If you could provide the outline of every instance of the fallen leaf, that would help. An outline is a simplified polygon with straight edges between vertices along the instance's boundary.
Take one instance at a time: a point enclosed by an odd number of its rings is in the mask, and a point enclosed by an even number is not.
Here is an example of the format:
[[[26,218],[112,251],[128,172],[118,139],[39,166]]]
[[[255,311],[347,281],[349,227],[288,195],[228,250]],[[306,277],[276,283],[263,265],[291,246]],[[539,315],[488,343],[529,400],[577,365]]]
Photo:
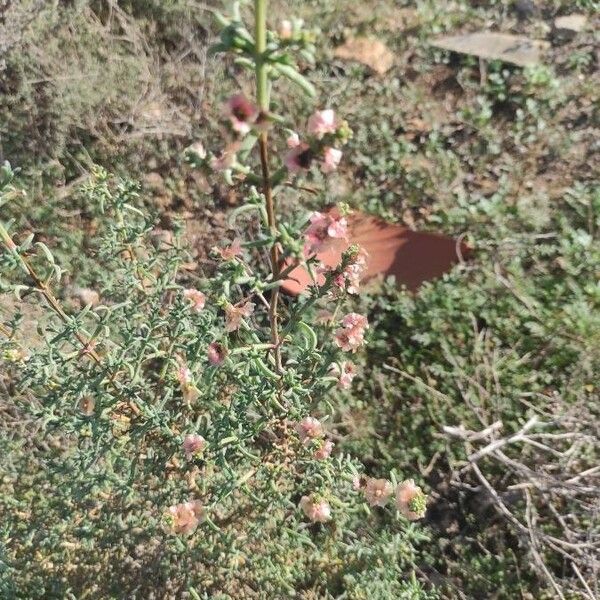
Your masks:
[[[583,14],[572,14],[555,18],[554,25],[557,30],[565,30],[570,32],[577,33],[583,30],[587,23],[587,16]]]
[[[532,40],[526,37],[500,33],[483,31],[452,36],[444,36],[433,41],[432,45],[438,48],[491,60],[499,60],[519,66],[528,66],[540,63],[542,51],[549,47],[548,41]]]

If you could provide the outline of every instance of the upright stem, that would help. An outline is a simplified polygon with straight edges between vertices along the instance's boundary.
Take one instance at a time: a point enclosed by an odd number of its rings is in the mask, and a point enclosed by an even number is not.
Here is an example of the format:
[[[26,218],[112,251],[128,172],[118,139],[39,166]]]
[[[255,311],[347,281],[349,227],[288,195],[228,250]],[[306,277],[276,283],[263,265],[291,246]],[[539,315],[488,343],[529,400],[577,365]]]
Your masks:
[[[266,48],[266,18],[267,0],[255,0],[255,38],[256,58],[255,56],[256,72],[257,102],[260,110],[266,112],[269,110],[269,95],[267,73],[264,62],[264,55]]]
[[[255,0],[255,42],[256,48],[255,67],[258,109],[266,115],[270,109],[267,67],[264,61],[264,56],[266,49],[266,22],[267,0]],[[262,131],[258,138],[262,175],[262,184],[266,207],[268,226],[273,238],[277,236],[276,216],[268,160],[268,131]],[[269,316],[274,356],[277,369],[280,373],[282,368],[279,329],[278,305],[279,295],[279,290],[277,286],[272,292],[269,310]],[[278,280],[280,271],[280,261],[278,245],[274,243],[270,251],[273,280]]]

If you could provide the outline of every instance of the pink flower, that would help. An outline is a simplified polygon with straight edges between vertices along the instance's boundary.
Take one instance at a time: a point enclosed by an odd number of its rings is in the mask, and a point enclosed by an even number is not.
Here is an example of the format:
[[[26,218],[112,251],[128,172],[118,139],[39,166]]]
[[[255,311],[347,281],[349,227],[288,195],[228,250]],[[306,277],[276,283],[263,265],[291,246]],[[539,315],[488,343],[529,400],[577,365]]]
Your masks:
[[[193,532],[204,517],[205,512],[201,502],[196,500],[170,506],[165,515],[165,522],[168,529],[171,533],[189,535]]]
[[[179,382],[181,386],[188,385],[192,380],[191,371],[185,365],[181,365],[177,372],[177,377]]]
[[[323,436],[323,428],[319,420],[313,417],[306,417],[294,426],[298,434],[301,442],[305,444],[311,440]]]
[[[306,516],[313,522],[319,522],[324,523],[331,519],[331,509],[329,504],[324,500],[319,498],[314,494],[311,496],[303,496],[300,501],[299,506]]]
[[[357,313],[350,313],[344,317],[342,321],[342,325],[346,328],[359,329],[363,330],[368,328],[368,321],[366,317]]]
[[[331,370],[334,374],[339,376],[338,386],[342,389],[349,389],[351,386],[353,380],[357,373],[356,367],[352,362],[348,361],[344,361],[339,366],[336,362],[331,365]]]
[[[320,460],[325,460],[330,456],[334,446],[334,443],[328,440],[322,442],[321,446],[315,451],[313,455],[315,459]]]
[[[284,163],[290,172],[295,173],[303,170],[306,171],[309,169],[314,156],[312,149],[305,143],[300,143],[291,149],[286,155],[284,159]]]
[[[304,233],[305,241],[304,252],[306,256],[325,251],[331,247],[336,239],[347,239],[347,220],[343,217],[335,217],[329,214],[325,214],[318,212],[313,212],[310,217],[310,224]]]
[[[247,318],[254,312],[255,304],[250,302],[245,302],[244,304],[238,305],[234,305],[228,304],[225,308],[225,317],[226,323],[225,328],[227,332],[232,332],[238,329],[241,324],[242,318]]]
[[[307,128],[309,133],[320,139],[327,133],[335,133],[337,128],[335,113],[333,109],[325,109],[327,110],[317,111],[308,119]]]
[[[361,478],[359,475],[355,475],[352,480],[352,486],[355,491],[359,491],[361,489],[362,485]]]
[[[206,300],[205,294],[198,290],[194,289],[186,289],[183,293],[186,300],[188,300],[191,304],[192,310],[195,312],[201,312],[204,308]]]
[[[89,416],[93,415],[95,407],[95,401],[93,397],[88,395],[82,397],[79,401],[78,405],[79,409],[85,416]]]
[[[217,247],[214,248],[214,251],[221,256],[222,259],[227,261],[233,259],[238,256],[242,255],[242,249],[241,242],[239,238],[235,238],[232,243],[228,246],[223,248]]]
[[[247,134],[251,129],[252,125],[256,120],[258,116],[258,109],[241,93],[233,96],[228,100],[225,109],[226,114],[228,115],[234,130],[242,135]]]
[[[334,338],[336,345],[346,352],[355,352],[364,342],[364,334],[368,326],[367,318],[356,313],[350,313],[343,318],[342,323],[342,327],[335,332]]]
[[[278,34],[281,39],[290,39],[293,34],[293,23],[289,20],[282,20],[279,25]]]
[[[420,487],[415,485],[413,480],[409,479],[399,484],[396,490],[396,505],[399,511],[409,520],[417,520],[425,517],[427,496],[422,491]]]
[[[207,355],[209,363],[214,366],[217,366],[223,363],[228,353],[226,347],[218,342],[214,342],[209,345],[207,351]]]
[[[202,436],[194,434],[189,434],[185,436],[183,443],[183,448],[187,461],[194,457],[202,453],[207,444],[206,440]]]
[[[231,168],[236,162],[236,153],[241,145],[237,142],[230,144],[217,156],[212,156],[209,162],[210,167],[215,171],[224,171]]]
[[[323,161],[321,164],[321,169],[323,173],[330,173],[336,170],[339,164],[342,157],[342,151],[338,149],[331,147],[326,147],[324,150],[324,156]]]
[[[393,493],[393,486],[388,480],[382,479],[368,478],[365,487],[364,491],[367,502],[371,506],[378,506],[382,507],[386,505]]]
[[[194,385],[190,369],[182,363],[177,371],[177,376],[183,396],[184,402],[188,405],[192,404],[199,396],[198,388]]]
[[[295,132],[291,132],[286,141],[287,147],[291,149],[294,148],[298,147],[300,144],[300,140],[298,134]]]

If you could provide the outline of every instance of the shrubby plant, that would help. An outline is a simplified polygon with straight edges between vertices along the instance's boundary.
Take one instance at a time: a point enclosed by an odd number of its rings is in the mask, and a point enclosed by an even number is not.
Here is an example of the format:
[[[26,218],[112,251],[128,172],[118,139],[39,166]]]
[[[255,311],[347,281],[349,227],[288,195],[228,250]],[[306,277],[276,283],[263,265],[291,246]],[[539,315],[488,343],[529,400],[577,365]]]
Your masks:
[[[16,597],[191,597],[195,598],[284,597],[412,598],[429,596],[412,575],[413,546],[425,537],[411,522],[425,515],[427,497],[419,486],[394,471],[385,479],[371,477],[359,459],[336,451],[336,432],[327,426],[337,394],[351,387],[357,372],[351,358],[369,342],[368,319],[351,307],[367,257],[358,246],[350,246],[335,269],[323,268],[317,255],[347,234],[346,207],[306,215],[300,210],[284,221],[276,208],[277,195],[284,184],[302,190],[295,180],[318,169],[326,175],[336,169],[352,130],[332,109],[316,110],[300,130],[271,110],[270,92],[278,77],[286,77],[304,93],[313,94],[312,86],[296,69],[294,52],[310,61],[313,36],[298,22],[282,22],[277,33],[266,30],[266,0],[255,0],[255,31],[246,29],[235,6],[231,18],[218,16],[224,31],[214,51],[232,53],[236,62],[256,74],[256,101],[241,91],[229,99],[222,114],[229,131],[221,149],[207,150],[199,141],[186,152],[190,163],[241,187],[247,200],[231,214],[231,222],[249,235],[226,241],[213,249],[214,271],[200,275],[189,263],[180,233],[156,229],[153,219],[138,208],[139,187],[97,168],[81,191],[102,225],[94,251],[105,272],[96,290],[82,295],[86,305],[80,312],[68,312],[55,294],[63,273],[48,247],[31,236],[21,239],[8,223],[0,223],[2,287],[23,299],[36,298],[50,309],[48,319],[38,326],[38,344],[23,348],[18,317],[2,327],[1,356],[14,381],[20,408],[36,425],[28,448],[22,448],[10,477],[16,495],[7,503],[11,518],[3,533],[6,576]],[[310,272],[313,284],[298,299],[281,298],[280,284],[299,263]],[[16,191],[8,164],[2,171],[2,203],[10,202]],[[274,153],[270,140],[285,140],[286,151]],[[43,472],[30,466],[36,460],[44,462]],[[383,533],[374,525],[383,519]]]

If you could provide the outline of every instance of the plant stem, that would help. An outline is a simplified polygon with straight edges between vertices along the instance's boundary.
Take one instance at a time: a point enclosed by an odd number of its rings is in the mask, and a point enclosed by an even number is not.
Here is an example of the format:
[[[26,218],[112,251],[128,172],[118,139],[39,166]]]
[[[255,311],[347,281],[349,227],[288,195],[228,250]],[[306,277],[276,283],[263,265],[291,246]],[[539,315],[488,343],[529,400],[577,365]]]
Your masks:
[[[264,61],[264,56],[266,49],[266,22],[267,0],[255,0],[255,46],[256,50],[255,67],[257,95],[257,102],[260,112],[265,116],[269,111],[269,93],[267,73],[267,66]],[[266,207],[268,227],[273,237],[277,236],[276,216],[268,160],[268,135],[266,131],[262,131],[258,138],[262,175],[262,184]],[[278,313],[279,287],[272,290],[269,311],[269,317],[274,356],[277,370],[282,371],[279,331],[279,318]],[[278,279],[280,270],[280,261],[278,245],[274,243],[270,252],[273,280]]]
[[[269,95],[267,73],[266,66],[264,62],[264,56],[266,49],[266,20],[267,0],[255,0],[255,46],[256,54],[255,58],[256,70],[257,102],[260,110],[266,112],[269,110]]]

